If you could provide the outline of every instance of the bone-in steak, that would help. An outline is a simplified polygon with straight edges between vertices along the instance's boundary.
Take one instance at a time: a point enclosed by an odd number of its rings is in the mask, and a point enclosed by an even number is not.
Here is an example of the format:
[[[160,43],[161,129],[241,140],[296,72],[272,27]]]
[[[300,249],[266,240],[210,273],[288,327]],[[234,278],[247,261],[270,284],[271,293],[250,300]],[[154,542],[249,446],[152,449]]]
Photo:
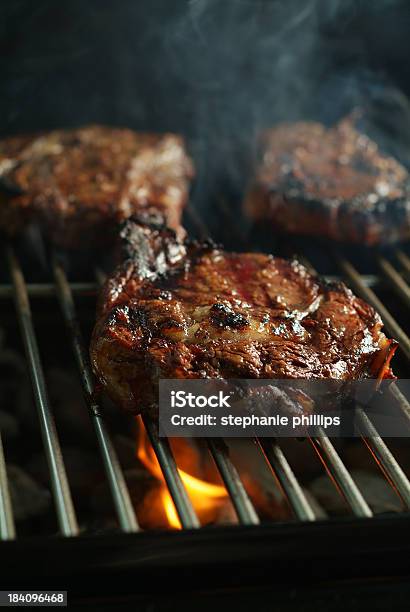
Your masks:
[[[391,376],[389,364],[396,342],[385,339],[380,319],[371,306],[355,296],[342,284],[330,284],[311,274],[300,263],[257,253],[228,253],[207,242],[201,243],[178,240],[172,230],[140,224],[130,220],[122,233],[128,244],[128,257],[107,282],[101,296],[91,347],[91,357],[94,371],[113,399],[125,409],[136,412],[155,403],[159,378],[276,378],[297,379],[324,378],[351,379]]]
[[[307,122],[280,125],[262,134],[255,174],[245,200],[244,207],[246,215],[257,221],[270,220],[275,229],[297,234],[320,235],[341,241],[360,243],[370,245],[395,242],[410,237],[410,178],[406,169],[394,159],[380,152],[376,143],[355,128],[353,116],[349,116],[334,127],[328,128],[319,123]]]
[[[13,137],[0,141],[0,195],[1,199],[0,228],[12,234],[31,221],[38,222],[56,243],[69,247],[88,247],[93,244],[105,244],[117,235],[118,223],[136,213],[146,218],[166,221],[169,226],[178,229],[183,209],[187,199],[190,179],[193,173],[192,163],[186,153],[182,138],[172,134],[157,135],[101,126],[89,126],[80,129],[54,131],[47,134]]]

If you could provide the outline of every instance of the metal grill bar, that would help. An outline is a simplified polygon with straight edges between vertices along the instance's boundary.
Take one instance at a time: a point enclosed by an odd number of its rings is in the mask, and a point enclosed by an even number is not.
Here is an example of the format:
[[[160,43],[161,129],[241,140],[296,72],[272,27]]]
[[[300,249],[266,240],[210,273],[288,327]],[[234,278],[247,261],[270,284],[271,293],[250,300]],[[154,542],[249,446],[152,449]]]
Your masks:
[[[54,259],[53,266],[55,284],[26,284],[21,268],[12,248],[8,248],[7,254],[13,284],[0,286],[0,299],[14,296],[40,420],[60,528],[64,535],[77,535],[78,528],[53,417],[49,403],[30,308],[29,297],[51,297],[57,294],[68,329],[103,459],[120,524],[124,531],[136,531],[138,526],[123,474],[94,396],[94,382],[76,312],[73,294],[88,295],[95,293],[96,283],[75,283],[70,286],[63,267]],[[183,528],[195,528],[201,526],[183,483],[168,440],[159,438],[156,427],[150,418],[145,416],[143,422]],[[317,428],[316,436],[310,441],[331,479],[356,516],[372,517],[371,510],[333,445],[321,428]],[[310,521],[315,520],[315,514],[278,443],[274,440],[264,438],[256,441],[298,519]],[[241,523],[255,525],[259,523],[259,518],[236,469],[229,457],[229,451],[224,441],[211,439],[208,446]],[[387,479],[408,508],[410,508],[410,484],[403,471],[365,413],[359,410],[359,417],[363,432],[363,439]],[[410,360],[410,339],[370,288],[377,283],[377,277],[365,278],[358,273],[349,261],[339,258],[338,263],[356,291],[378,310],[391,334],[398,337],[406,355]],[[0,438],[0,538],[14,538],[15,531],[2,446]],[[410,287],[387,260],[381,257],[378,261],[381,271],[406,303],[410,306]],[[410,405],[398,388],[392,385],[391,393],[406,415],[410,416]],[[188,214],[203,236],[208,232],[196,211],[188,209]],[[397,258],[410,274],[410,258],[398,251]],[[102,280],[103,272],[97,276]]]
[[[394,488],[400,495],[406,505],[408,505],[410,498],[410,484],[402,469],[385,443],[382,439],[371,421],[365,412],[356,406],[356,415],[363,434],[363,439],[378,464],[389,481],[394,484]]]
[[[31,297],[54,297],[56,292],[55,285],[51,283],[26,283],[27,294]],[[74,283],[76,282],[70,284],[72,293],[75,295],[88,295],[92,296],[96,293],[97,287],[97,283]],[[10,298],[13,297],[13,293],[14,289],[12,284],[0,284],[0,299]]]
[[[317,428],[318,435],[320,439],[310,438],[311,442],[331,479],[347,502],[354,514],[361,517],[371,517],[372,513],[367,503],[331,442],[324,432],[321,428]],[[203,239],[208,233],[206,225],[198,215],[196,211],[189,209],[188,214],[190,219],[196,227],[199,234]],[[300,508],[297,503],[292,506],[295,513],[300,512]],[[290,503],[295,502],[295,495],[288,497]],[[310,263],[307,262],[308,267],[314,271]],[[231,220],[234,225],[234,220]]]
[[[236,513],[239,519],[242,524],[259,524],[259,519],[252,503],[246,491],[235,467],[232,463],[229,457],[227,448],[223,441],[208,440],[208,446],[223,481]],[[196,215],[194,211],[190,211],[194,222],[199,224],[200,231],[204,231],[205,226],[201,222],[200,218]],[[95,273],[100,284],[105,281],[105,274],[98,269]],[[179,490],[179,483],[173,483],[173,487],[175,491]],[[173,476],[173,471],[168,471],[168,479],[172,480]],[[163,451],[168,452],[169,445],[165,444]],[[179,510],[177,509],[182,525],[183,523]],[[183,483],[181,482],[183,488],[186,496],[189,502]],[[191,521],[192,517],[185,517]],[[180,510],[184,512],[182,505]],[[161,442],[160,437],[157,441]],[[177,507],[175,499],[174,502]]]
[[[410,260],[409,256],[400,249],[396,249],[395,255],[407,274],[410,274]]]
[[[358,409],[357,413],[360,420],[364,435],[364,440],[376,461],[393,487],[402,499],[408,509],[410,498],[410,484],[402,469],[380,436],[368,417],[363,410]],[[381,270],[391,283],[407,305],[410,305],[410,289],[393,267],[385,258],[381,257],[378,260]],[[372,297],[374,307],[378,309],[379,313],[384,318],[387,314],[394,324],[397,324],[394,320],[371,290],[367,290],[362,293],[366,299],[371,302]],[[410,407],[407,400],[395,385],[392,385],[391,392],[406,416],[410,417]],[[344,262],[344,271],[348,273],[349,279],[359,281],[359,284],[355,287],[358,292],[363,289],[363,281],[353,268],[348,262]],[[380,312],[380,305],[385,312]],[[343,266],[343,260],[339,261]]]
[[[269,440],[265,438],[262,440],[256,440],[270,467],[285,495],[291,508],[296,516],[301,520],[305,520],[310,521],[315,519],[315,515],[287,461],[282,449],[275,443],[269,444]],[[209,234],[208,228],[196,211],[189,207],[186,210],[189,219],[202,239],[206,238]],[[246,240],[244,235],[234,222],[228,206],[224,205],[224,210],[225,214],[229,219],[242,246],[246,247]],[[242,489],[244,484],[239,479]]]
[[[1,436],[0,434],[0,540],[9,540],[14,539],[16,534],[8,482],[3,446]]]
[[[181,478],[171,449],[167,439],[159,437],[156,426],[149,417],[143,416],[142,421],[148,435],[173,501],[181,524],[185,528],[196,528],[200,527],[200,523]],[[96,268],[95,273],[98,284],[101,285],[105,282],[106,275],[100,268]]]
[[[357,407],[357,417],[363,432],[363,439],[368,448],[387,479],[406,505],[408,504],[410,489],[410,484],[406,476],[389,449],[385,443],[381,438],[373,424],[361,408]],[[379,257],[379,264],[390,280],[395,281],[394,275],[391,275],[391,268],[395,271],[385,259]],[[409,406],[406,399],[395,386],[396,395],[400,394],[403,401]],[[353,269],[350,263],[345,261],[348,270]],[[359,276],[361,286],[364,286],[363,279]],[[365,287],[377,299],[372,290]]]
[[[375,308],[382,318],[388,332],[399,341],[400,348],[403,352],[408,360],[410,360],[410,339],[381,301],[376,295],[371,288],[365,286],[361,279],[360,275],[351,263],[336,254],[336,260],[339,266],[348,279],[350,283],[356,292]]]
[[[200,527],[199,521],[180,476],[171,448],[167,439],[159,437],[156,427],[148,417],[143,416],[142,420],[164,477],[172,498],[180,521],[183,528],[196,528]]]
[[[408,504],[410,489],[410,484],[402,469],[387,446],[381,438],[376,429],[367,415],[362,409],[357,406],[356,413],[363,432],[363,439],[377,463],[382,470],[385,476],[406,505]],[[370,293],[377,301],[377,298],[371,289],[365,286],[366,294],[370,297]],[[389,268],[385,266],[388,262],[380,258],[380,264],[383,270]],[[397,390],[396,397],[399,393],[401,397],[410,409],[406,399],[398,390],[394,385],[393,390]],[[348,265],[346,269],[351,271],[354,267],[348,262],[343,262]],[[361,288],[364,286],[363,279],[358,274]]]
[[[81,378],[84,392],[97,437],[115,506],[119,522],[123,531],[128,532],[138,531],[138,524],[123,473],[120,466],[118,458],[100,413],[100,407],[95,398],[95,387],[93,375],[91,370],[80,327],[76,314],[76,310],[70,286],[63,268],[53,257],[53,270],[59,301],[68,330],[74,353]]]
[[[254,507],[247,493],[236,469],[229,457],[229,450],[225,442],[221,439],[207,439],[208,446],[224,483],[238,517],[242,524],[253,525],[259,524],[259,519]]]
[[[275,440],[267,438],[258,438],[256,441],[259,445],[274,475],[277,479],[296,517],[302,521],[312,521],[316,519],[315,514],[310,504],[288,462],[281,448]]]
[[[405,416],[410,420],[410,405],[407,399],[396,385],[392,383],[389,388],[389,392],[393,397],[395,401]],[[370,293],[363,293],[364,300],[372,294],[374,298],[378,301],[377,296],[371,290]],[[312,272],[316,273],[316,271],[310,263],[310,262],[306,260],[306,265]],[[356,272],[361,282],[360,286],[365,285],[366,289],[366,284],[362,277]],[[354,267],[348,262],[345,262],[352,268]],[[358,285],[355,289],[360,293]],[[401,255],[405,256],[405,254],[398,251]],[[368,432],[368,435],[374,435],[372,434]],[[374,430],[376,429],[372,426]]]
[[[14,297],[32,383],[35,400],[39,416],[44,446],[50,473],[52,490],[60,529],[64,536],[74,536],[78,534],[78,526],[56,428],[53,415],[50,406],[34,328],[29,300],[25,285],[25,280],[19,263],[10,245],[7,249],[7,255],[14,291]]]
[[[361,517],[371,517],[373,514],[364,498],[333,445],[320,426],[315,428],[316,436],[309,439],[329,475],[341,493],[356,516]]]
[[[380,284],[380,279],[378,276],[372,275],[361,275],[362,282],[363,282],[365,286],[370,287],[374,287]],[[326,275],[322,275],[325,280],[331,282],[336,282],[340,281],[340,275],[332,275],[324,274]]]
[[[359,421],[359,425],[363,428],[364,440],[372,454],[392,486],[399,495],[408,509],[410,509],[410,484],[406,476],[389,449],[379,434],[366,413],[361,408],[357,408],[356,415]]]
[[[397,386],[397,385],[393,383],[389,387],[388,391],[404,415],[406,416],[410,424],[410,405],[407,399]]]
[[[333,469],[328,472],[335,481],[340,491],[353,509],[359,516],[363,516],[362,512],[369,510],[367,503],[364,499],[334,448],[328,438],[325,445],[320,445],[320,441],[323,437],[322,434],[319,440],[311,440],[327,470],[327,467],[320,452],[322,450],[330,450],[335,459],[329,467]],[[377,451],[380,455],[381,460],[388,470],[393,472],[389,482],[393,482],[397,475],[400,468],[385,444],[379,445],[375,442],[377,446]],[[368,418],[362,420],[362,426],[367,436],[373,436],[375,431],[376,435],[378,434]],[[305,259],[304,263],[312,273],[317,273],[315,269],[309,261]],[[371,443],[371,437],[367,442],[368,448]],[[376,450],[372,453],[373,457],[377,457]],[[325,433],[320,429],[320,434]],[[362,277],[360,282],[364,284]],[[367,428],[369,422],[371,427]],[[351,486],[352,482],[354,486]]]
[[[391,285],[401,298],[403,300],[407,307],[410,307],[410,288],[403,278],[395,269],[389,261],[383,257],[378,257],[378,264],[385,277],[389,280]]]

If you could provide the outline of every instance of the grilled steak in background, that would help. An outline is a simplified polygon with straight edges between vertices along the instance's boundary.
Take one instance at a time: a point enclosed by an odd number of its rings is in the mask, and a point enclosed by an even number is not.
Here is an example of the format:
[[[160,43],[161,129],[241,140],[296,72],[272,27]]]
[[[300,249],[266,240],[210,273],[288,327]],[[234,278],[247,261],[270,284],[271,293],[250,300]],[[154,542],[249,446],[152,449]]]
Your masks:
[[[244,207],[246,215],[255,221],[270,220],[275,229],[296,234],[319,235],[342,241],[373,245],[393,242],[410,238],[410,178],[406,169],[396,160],[382,153],[375,142],[355,128],[353,113],[334,127],[326,128],[323,124],[312,122],[300,122],[292,124],[282,124],[262,134],[260,145],[260,159],[257,163],[256,173],[245,199]]]
[[[172,228],[179,230],[182,211],[188,197],[189,181],[193,174],[192,163],[185,151],[182,138],[172,134],[157,135],[94,125],[72,130],[58,130],[46,134],[13,137],[0,141],[0,186],[2,202],[0,218],[0,228],[13,235],[30,222],[38,222],[52,240],[64,247],[80,248],[106,244],[115,237],[119,223],[134,213],[167,223]]]
[[[342,284],[330,284],[311,274],[297,262],[257,253],[228,253],[207,242],[202,243],[179,240],[172,230],[129,220],[123,232],[129,255],[106,283],[101,296],[91,347],[91,359],[95,373],[113,399],[126,410],[137,412],[156,402],[158,378],[258,378],[319,379],[324,378],[351,379],[391,376],[389,363],[397,344],[383,335],[381,320],[372,308]]]

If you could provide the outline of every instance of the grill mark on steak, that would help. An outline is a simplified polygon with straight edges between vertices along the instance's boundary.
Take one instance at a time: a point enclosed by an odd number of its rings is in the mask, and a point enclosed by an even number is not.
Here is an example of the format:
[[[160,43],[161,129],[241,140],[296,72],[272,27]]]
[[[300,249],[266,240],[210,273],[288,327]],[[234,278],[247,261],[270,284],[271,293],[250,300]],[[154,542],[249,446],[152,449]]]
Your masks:
[[[108,280],[101,294],[90,351],[94,371],[114,400],[127,410],[137,412],[156,403],[158,378],[272,378],[305,379],[338,378],[344,380],[391,375],[389,363],[397,343],[386,339],[381,330],[382,324],[376,312],[341,283],[327,283],[308,272],[300,263],[257,253],[229,253],[209,243],[183,241],[167,228],[129,220],[123,234],[128,245],[127,257]]]
[[[185,150],[182,138],[173,134],[157,135],[95,125],[71,130],[58,130],[45,134],[7,138],[0,142],[0,189],[3,202],[0,217],[0,228],[10,234],[15,234],[30,222],[38,222],[54,242],[64,247],[77,248],[108,244],[116,237],[119,223],[131,215],[140,214],[142,219],[164,222],[181,232],[180,224],[183,208],[187,200],[190,179],[193,175],[192,163]]]
[[[245,213],[255,221],[270,220],[275,229],[298,234],[326,236],[333,239],[370,245],[393,242],[410,237],[410,178],[406,169],[396,160],[380,151],[376,143],[354,128],[354,113],[330,129],[314,121],[279,125],[261,135],[259,159],[256,165],[255,175],[244,202]]]
[[[210,311],[210,319],[216,326],[221,327],[227,327],[239,329],[249,325],[248,319],[240,313],[236,313],[232,308],[222,303],[216,303],[211,306]]]

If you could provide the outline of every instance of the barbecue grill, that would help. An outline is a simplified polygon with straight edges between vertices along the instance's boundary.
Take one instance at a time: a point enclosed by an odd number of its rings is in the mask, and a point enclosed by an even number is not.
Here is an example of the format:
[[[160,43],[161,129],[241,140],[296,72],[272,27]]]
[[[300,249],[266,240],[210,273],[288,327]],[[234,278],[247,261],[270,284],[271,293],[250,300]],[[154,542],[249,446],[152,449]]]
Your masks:
[[[410,464],[395,441],[381,438],[367,413],[356,410],[363,436],[354,442],[395,501],[396,512],[376,512],[347,458],[343,441],[329,438],[322,429],[303,441],[264,438],[241,441],[256,454],[286,508],[287,518],[264,518],[239,465],[234,440],[208,439],[200,447],[213,467],[233,509],[233,524],[203,524],[181,475],[180,462],[172,442],[158,436],[156,424],[149,416],[139,419],[149,447],[157,458],[163,486],[172,500],[181,529],[144,529],[116,440],[110,412],[90,369],[88,347],[97,294],[104,277],[102,258],[56,251],[38,237],[8,243],[0,255],[0,311],[10,323],[7,346],[24,356],[33,403],[24,395],[25,418],[32,420],[17,443],[41,445],[45,463],[44,479],[51,494],[51,508],[28,528],[18,517],[11,475],[16,444],[0,429],[0,572],[2,589],[67,590],[69,604],[80,603],[99,610],[128,608],[131,603],[144,610],[155,610],[264,609],[328,611],[371,610],[408,609],[410,590],[408,560],[410,553]],[[248,227],[239,208],[249,171],[238,171],[259,130],[285,120],[313,119],[332,125],[356,105],[367,107],[366,121],[389,153],[409,167],[408,3],[398,0],[384,3],[264,2],[131,2],[54,2],[43,0],[34,7],[29,2],[3,3],[1,124],[2,136],[97,123],[185,135],[198,172],[183,223],[191,237],[209,237],[235,251],[263,251],[286,257],[296,254],[302,263],[331,279],[342,279],[381,314],[387,335],[400,341],[392,366],[399,379],[389,387],[391,406],[406,416],[410,428],[410,400],[400,379],[410,379],[410,249],[408,244],[379,251],[273,235],[271,227]],[[79,497],[89,494],[86,486],[78,495],[64,445],[71,418],[62,419],[48,377],[48,365],[64,353],[64,366],[74,373],[85,400],[78,409],[90,422],[91,454],[101,466],[113,521],[100,523],[95,510],[84,521]],[[343,514],[321,518],[306,485],[306,470],[313,463],[343,508]],[[304,461],[295,461],[294,446],[300,444],[305,450]],[[7,378],[0,355],[0,385]]]
[[[286,584],[297,574],[299,580],[331,584],[353,578],[398,578],[407,575],[407,568],[400,563],[401,554],[409,552],[408,540],[405,536],[410,525],[410,483],[405,472],[366,414],[359,412],[364,444],[389,485],[400,499],[403,511],[393,516],[375,516],[333,443],[320,428],[308,441],[336,490],[345,500],[350,515],[342,519],[318,520],[314,509],[287,457],[281,441],[266,438],[251,441],[261,452],[293,514],[292,522],[262,523],[230,454],[229,446],[221,439],[208,439],[207,445],[236,513],[238,525],[202,527],[181,477],[169,441],[158,436],[156,424],[146,415],[143,422],[182,527],[181,531],[144,531],[140,529],[123,472],[104,417],[88,357],[88,338],[83,337],[76,301],[81,297],[95,299],[103,273],[95,269],[95,280],[70,281],[64,262],[57,252],[50,257],[49,279],[41,282],[26,280],[17,245],[8,244],[6,254],[10,282],[0,285],[0,300],[14,301],[39,420],[59,534],[53,537],[21,537],[16,529],[9,492],[4,451],[0,441],[0,552],[5,562],[2,571],[4,585],[31,588],[46,580],[47,589],[57,585],[84,594],[99,592],[103,596],[115,594],[115,582],[142,597],[160,579],[168,590],[188,589],[180,581],[189,576],[189,590],[203,588],[204,576],[212,588],[244,588],[248,585],[270,588]],[[52,405],[49,399],[34,320],[38,298],[53,299],[54,308],[60,308],[68,333],[68,338],[88,406],[117,517],[119,530],[90,534],[80,529],[62,453]],[[388,287],[388,294],[399,297],[404,308],[410,304],[410,287],[405,279],[410,275],[410,258],[402,248],[392,253],[376,255],[377,269],[370,274],[360,274],[353,262],[341,252],[333,254],[339,273],[355,291],[379,311],[389,334],[399,340],[404,373],[410,359],[410,340],[404,329],[405,321],[398,321],[378,295],[380,287]],[[186,224],[192,233],[201,236],[210,233],[198,211],[189,207],[186,213]],[[410,419],[410,404],[396,382],[389,389],[391,401]],[[227,219],[236,244],[245,240],[231,215]],[[229,215],[229,205],[224,201],[217,210],[222,219]],[[306,575],[305,563],[311,563],[312,554],[317,562]],[[253,241],[252,233],[245,238],[248,245]],[[318,246],[319,257],[325,257]]]

